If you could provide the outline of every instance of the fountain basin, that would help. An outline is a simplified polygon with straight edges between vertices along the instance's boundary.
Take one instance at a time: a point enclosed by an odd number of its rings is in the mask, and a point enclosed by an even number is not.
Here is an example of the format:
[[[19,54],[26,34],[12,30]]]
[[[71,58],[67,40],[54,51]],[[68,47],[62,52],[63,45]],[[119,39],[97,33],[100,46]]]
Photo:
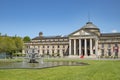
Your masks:
[[[67,62],[63,61],[65,62],[49,62],[39,63],[35,63],[21,62],[15,62],[5,63],[1,63],[0,66],[1,69],[13,69],[26,68],[48,68],[60,66],[80,66],[89,65],[87,63],[79,62],[73,62],[65,61]]]

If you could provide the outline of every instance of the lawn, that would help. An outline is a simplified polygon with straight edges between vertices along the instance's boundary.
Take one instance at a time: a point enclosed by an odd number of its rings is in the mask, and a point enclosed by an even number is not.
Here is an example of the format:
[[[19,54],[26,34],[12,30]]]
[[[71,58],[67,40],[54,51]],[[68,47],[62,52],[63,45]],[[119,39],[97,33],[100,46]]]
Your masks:
[[[83,66],[63,66],[51,68],[41,69],[0,69],[0,80],[120,80],[120,61],[116,60],[117,61],[108,60],[110,61],[104,60],[74,60],[77,61],[82,62],[89,63],[89,65]]]

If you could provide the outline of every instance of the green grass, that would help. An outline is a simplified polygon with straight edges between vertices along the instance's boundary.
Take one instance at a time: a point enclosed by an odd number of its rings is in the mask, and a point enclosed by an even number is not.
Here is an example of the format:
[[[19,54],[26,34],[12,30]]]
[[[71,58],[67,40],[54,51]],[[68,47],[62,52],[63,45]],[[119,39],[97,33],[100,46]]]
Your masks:
[[[63,66],[51,68],[41,69],[0,69],[0,80],[120,80],[120,61],[115,61],[109,60],[111,61],[104,60],[106,61],[102,60],[100,61],[98,60],[74,60],[76,61],[85,62],[90,64],[91,65],[83,66]]]

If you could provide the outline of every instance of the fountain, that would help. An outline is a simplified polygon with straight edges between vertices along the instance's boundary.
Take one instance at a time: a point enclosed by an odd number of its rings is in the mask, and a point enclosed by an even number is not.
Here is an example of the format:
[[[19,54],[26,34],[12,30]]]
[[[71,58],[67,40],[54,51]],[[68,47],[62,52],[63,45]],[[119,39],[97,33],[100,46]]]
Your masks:
[[[37,48],[31,48],[28,50],[28,54],[27,52],[25,59],[27,59],[29,63],[39,63],[39,62],[43,63],[43,60],[41,56],[39,55],[38,50]]]
[[[3,68],[3,69],[14,68],[33,68],[31,69],[36,68],[47,68],[61,66],[76,66],[89,65],[85,63],[84,64],[80,62],[65,61],[55,61],[43,62],[43,58],[39,55],[39,50],[36,48],[31,48],[27,51],[29,52],[27,53],[25,58],[22,59],[24,59],[23,62],[4,62],[3,60],[3,63],[0,63],[0,69]]]

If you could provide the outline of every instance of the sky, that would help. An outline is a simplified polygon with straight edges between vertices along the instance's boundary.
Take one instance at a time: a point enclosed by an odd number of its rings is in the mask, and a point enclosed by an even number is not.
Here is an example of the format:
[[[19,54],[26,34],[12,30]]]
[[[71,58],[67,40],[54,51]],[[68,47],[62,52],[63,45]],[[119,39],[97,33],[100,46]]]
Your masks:
[[[46,36],[66,35],[67,35],[79,29],[85,25],[89,20],[94,24],[100,29],[101,33],[105,33],[120,32],[120,0],[0,0],[0,33],[2,33],[2,35],[6,34],[10,36],[14,36],[15,35],[23,37],[25,36],[29,36],[32,38],[38,36],[39,32],[43,32],[43,35]]]

